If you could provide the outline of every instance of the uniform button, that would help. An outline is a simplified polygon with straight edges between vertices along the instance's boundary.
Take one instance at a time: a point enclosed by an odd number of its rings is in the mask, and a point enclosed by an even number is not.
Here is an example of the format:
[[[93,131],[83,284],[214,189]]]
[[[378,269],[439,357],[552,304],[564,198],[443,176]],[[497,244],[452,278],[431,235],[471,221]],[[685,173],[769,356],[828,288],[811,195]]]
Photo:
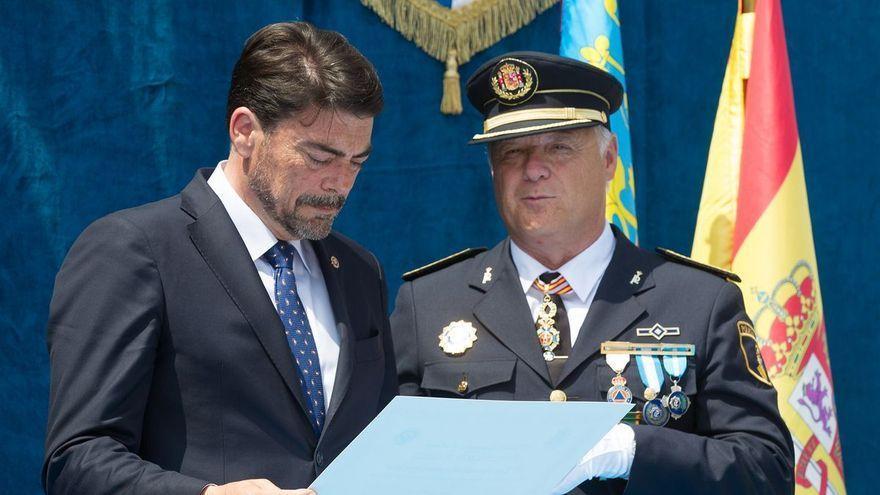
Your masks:
[[[563,402],[567,401],[567,396],[565,392],[561,390],[554,390],[550,393],[549,400],[553,402]]]
[[[317,452],[315,456],[315,461],[318,466],[321,467],[323,466],[324,460],[323,454],[321,452]]]
[[[469,384],[467,375],[466,374],[462,376],[462,378],[457,387],[457,389],[460,394],[465,394],[468,389]]]

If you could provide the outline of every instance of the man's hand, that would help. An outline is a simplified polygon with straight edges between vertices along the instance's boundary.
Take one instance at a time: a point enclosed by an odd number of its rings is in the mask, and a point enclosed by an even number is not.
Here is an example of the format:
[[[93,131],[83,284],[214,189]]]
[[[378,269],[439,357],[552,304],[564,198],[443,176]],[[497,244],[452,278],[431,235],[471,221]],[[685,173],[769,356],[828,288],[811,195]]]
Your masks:
[[[564,478],[553,490],[553,495],[559,495],[567,493],[583,482],[597,477],[602,479],[621,478],[628,479],[635,452],[634,430],[627,424],[617,424],[598,442]]]
[[[210,485],[203,491],[203,495],[317,495],[314,491],[307,489],[303,489],[287,490],[281,489],[267,479],[252,479],[239,481],[218,486],[214,485]]]

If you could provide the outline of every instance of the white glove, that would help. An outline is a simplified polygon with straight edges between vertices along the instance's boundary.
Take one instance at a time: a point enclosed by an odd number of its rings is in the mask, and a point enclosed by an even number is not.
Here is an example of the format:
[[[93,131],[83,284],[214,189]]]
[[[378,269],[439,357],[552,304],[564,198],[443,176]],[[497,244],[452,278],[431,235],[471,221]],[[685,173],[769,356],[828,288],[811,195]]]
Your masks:
[[[553,490],[553,495],[564,495],[585,481],[598,477],[604,479],[621,478],[628,479],[635,453],[636,446],[633,429],[628,424],[617,424],[593,447]]]

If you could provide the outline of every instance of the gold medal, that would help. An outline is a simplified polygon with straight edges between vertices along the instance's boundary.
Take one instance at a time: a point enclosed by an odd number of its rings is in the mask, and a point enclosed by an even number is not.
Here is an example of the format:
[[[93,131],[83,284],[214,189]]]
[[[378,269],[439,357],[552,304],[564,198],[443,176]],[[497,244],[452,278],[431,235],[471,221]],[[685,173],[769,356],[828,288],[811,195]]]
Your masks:
[[[560,333],[555,327],[556,323],[553,317],[557,314],[558,308],[551,298],[549,294],[544,294],[543,300],[539,308],[537,320],[537,327],[536,332],[539,344],[542,349],[545,361],[553,361],[556,357],[554,351],[560,342]]]

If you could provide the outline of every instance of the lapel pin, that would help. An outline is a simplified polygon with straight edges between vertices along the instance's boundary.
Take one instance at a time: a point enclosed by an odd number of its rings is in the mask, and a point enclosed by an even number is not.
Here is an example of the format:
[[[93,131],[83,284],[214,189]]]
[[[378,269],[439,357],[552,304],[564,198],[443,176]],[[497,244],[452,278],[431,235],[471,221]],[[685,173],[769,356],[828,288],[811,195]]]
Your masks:
[[[330,261],[331,264],[333,268],[337,269],[340,267],[340,263],[337,257],[335,256],[331,256]]]
[[[652,337],[659,341],[660,340],[669,335],[674,336],[680,335],[680,327],[665,327],[658,323],[655,323],[651,328],[637,328],[636,331],[637,336],[644,337]]]
[[[486,284],[492,280],[492,267],[486,267],[482,280],[482,284]]]
[[[643,273],[642,271],[636,271],[631,280],[630,279],[630,284],[632,285],[636,285],[640,284],[641,280],[641,277]]]

